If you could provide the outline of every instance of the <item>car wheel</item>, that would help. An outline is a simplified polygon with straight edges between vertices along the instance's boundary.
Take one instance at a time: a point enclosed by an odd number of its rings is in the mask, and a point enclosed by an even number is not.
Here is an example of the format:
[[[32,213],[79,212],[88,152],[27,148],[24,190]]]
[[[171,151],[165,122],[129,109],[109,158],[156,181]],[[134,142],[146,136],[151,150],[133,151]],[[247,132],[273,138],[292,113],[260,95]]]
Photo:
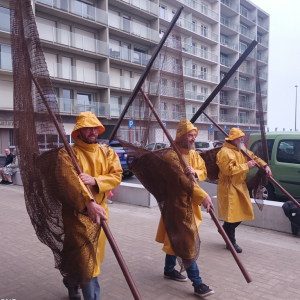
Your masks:
[[[275,196],[273,188],[270,183],[265,187],[264,185],[263,190],[263,200],[275,200]],[[253,190],[252,187],[249,191],[250,194],[252,198],[254,198],[253,194]]]
[[[123,173],[124,177],[132,177],[134,174],[131,172],[126,172],[128,173]]]

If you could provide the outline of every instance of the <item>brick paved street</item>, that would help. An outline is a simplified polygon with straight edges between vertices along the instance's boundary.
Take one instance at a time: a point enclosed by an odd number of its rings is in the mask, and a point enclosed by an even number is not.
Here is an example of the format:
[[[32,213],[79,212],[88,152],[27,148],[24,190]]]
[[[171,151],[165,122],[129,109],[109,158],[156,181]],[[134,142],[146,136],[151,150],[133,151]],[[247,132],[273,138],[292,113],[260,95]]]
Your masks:
[[[300,237],[293,237],[288,234],[259,229],[241,225],[237,231],[237,241],[244,251],[239,255],[253,279],[253,283],[247,284],[229,251],[225,249],[225,246],[208,214],[204,213],[204,220],[200,228],[200,236],[202,241],[200,257],[198,261],[203,281],[215,290],[215,294],[206,298],[223,300],[248,299],[300,299],[300,289],[299,285],[300,273]],[[53,256],[49,249],[38,241],[26,211],[23,195],[23,187],[17,186],[0,186],[0,238],[1,242],[0,261],[0,299],[32,300],[39,299],[47,300],[68,299],[66,289],[62,284],[62,279],[58,270],[54,269]],[[163,278],[163,272],[164,254],[161,250],[161,246],[154,241],[160,213],[158,208],[145,208],[115,203],[110,206],[110,227],[141,294],[144,300],[151,299],[200,299],[193,295],[193,289],[190,282],[184,283],[171,281]],[[110,248],[107,243],[106,255],[99,278],[101,286],[101,299],[132,299],[130,291]]]

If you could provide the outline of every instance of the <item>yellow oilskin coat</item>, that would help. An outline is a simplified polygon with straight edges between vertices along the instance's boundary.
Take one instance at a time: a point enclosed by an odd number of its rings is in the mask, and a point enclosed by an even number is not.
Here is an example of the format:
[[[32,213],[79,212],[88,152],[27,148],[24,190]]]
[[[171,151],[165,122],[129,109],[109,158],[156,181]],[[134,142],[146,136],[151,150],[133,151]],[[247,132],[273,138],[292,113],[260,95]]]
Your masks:
[[[217,164],[220,170],[219,175],[219,180],[217,192],[217,196],[218,216],[227,222],[232,223],[249,220],[253,220],[254,218],[253,208],[251,202],[250,197],[246,183],[244,181],[249,171],[247,163],[247,159],[237,147],[225,141],[224,147],[217,153]],[[266,166],[266,163],[255,155],[251,151],[247,150],[247,152],[256,162],[262,166]]]
[[[207,173],[204,161],[200,156],[195,150],[190,150],[178,147],[188,165],[193,167],[197,175],[200,182],[205,180],[207,176]],[[208,195],[205,191],[196,184],[194,186],[192,206],[195,218],[197,228],[199,228],[202,221],[202,216],[200,206],[203,201]],[[156,237],[156,241],[164,244],[162,250],[166,253],[170,255],[175,255],[175,254],[171,246],[170,241],[166,232],[164,224],[161,217],[159,224]],[[165,155],[165,160],[177,164],[181,168],[180,162],[177,155],[174,151],[170,151]],[[183,176],[188,180],[190,180],[184,174],[183,172]]]
[[[82,172],[93,176],[96,180],[98,188],[96,187],[91,188],[92,192],[97,203],[105,209],[107,218],[109,217],[106,201],[110,191],[115,188],[121,183],[122,175],[122,169],[118,155],[112,149],[105,145],[93,144],[87,144],[77,138],[73,146],[73,150]],[[96,262],[93,277],[98,276],[100,272],[100,265],[103,261],[106,239],[106,237],[102,229],[101,231],[98,243],[98,247],[96,255]],[[87,204],[91,200],[85,188],[84,196],[87,200]]]

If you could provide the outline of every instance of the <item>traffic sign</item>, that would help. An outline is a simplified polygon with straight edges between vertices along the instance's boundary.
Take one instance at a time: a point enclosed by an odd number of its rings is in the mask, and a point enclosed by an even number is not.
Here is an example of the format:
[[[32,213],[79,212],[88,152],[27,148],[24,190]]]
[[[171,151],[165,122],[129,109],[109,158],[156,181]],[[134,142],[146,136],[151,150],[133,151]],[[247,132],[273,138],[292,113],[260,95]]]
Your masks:
[[[224,125],[224,130],[228,129],[227,128],[227,125]]]
[[[163,123],[164,127],[167,127],[167,123],[165,121],[161,122]]]
[[[269,127],[267,127],[267,132],[269,132]]]
[[[210,127],[210,135],[214,134],[213,133],[213,124],[211,124]]]
[[[133,119],[129,119],[129,129],[133,129],[134,127],[134,120]]]
[[[250,128],[252,127],[248,126],[248,130],[252,129]]]

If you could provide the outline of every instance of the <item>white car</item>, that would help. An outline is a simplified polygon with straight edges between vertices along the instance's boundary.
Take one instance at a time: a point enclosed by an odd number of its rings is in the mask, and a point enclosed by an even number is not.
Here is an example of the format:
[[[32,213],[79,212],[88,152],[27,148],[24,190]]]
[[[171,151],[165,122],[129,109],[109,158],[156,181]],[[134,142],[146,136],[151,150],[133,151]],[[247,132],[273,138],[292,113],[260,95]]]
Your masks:
[[[195,147],[197,151],[197,149],[204,150],[204,151],[207,150],[214,148],[214,146],[215,142],[213,141],[195,141]]]
[[[151,151],[152,151],[165,148],[170,147],[169,143],[167,142],[154,142],[156,143],[151,143],[146,146],[145,147],[146,150]]]

